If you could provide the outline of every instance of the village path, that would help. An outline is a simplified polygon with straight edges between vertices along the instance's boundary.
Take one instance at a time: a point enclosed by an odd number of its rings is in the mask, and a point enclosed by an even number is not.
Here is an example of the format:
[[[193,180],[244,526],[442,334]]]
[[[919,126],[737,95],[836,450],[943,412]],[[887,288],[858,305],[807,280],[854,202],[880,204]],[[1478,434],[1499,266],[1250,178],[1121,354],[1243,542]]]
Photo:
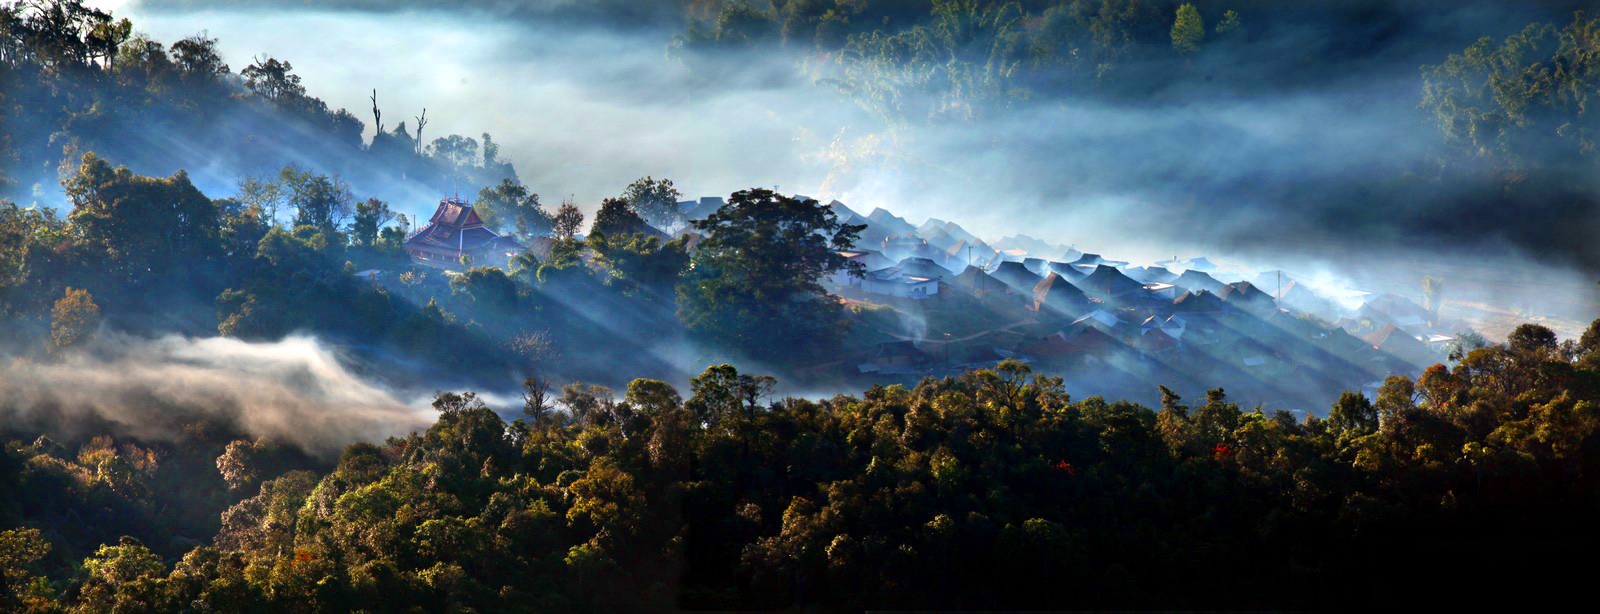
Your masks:
[[[918,338],[911,336],[888,333],[900,341],[907,341],[944,344],[963,342],[1000,332],[1007,331],[1036,322],[1030,318],[1025,318],[1014,323],[1001,327],[987,330],[960,337],[946,339],[938,338]]]

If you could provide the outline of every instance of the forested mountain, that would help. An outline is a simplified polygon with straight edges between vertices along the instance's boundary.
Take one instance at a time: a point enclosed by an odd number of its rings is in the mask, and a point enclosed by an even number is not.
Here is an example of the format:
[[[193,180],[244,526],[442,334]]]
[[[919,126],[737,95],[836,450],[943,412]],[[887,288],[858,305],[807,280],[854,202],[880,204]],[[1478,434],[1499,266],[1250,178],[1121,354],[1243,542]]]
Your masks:
[[[1600,466],[1600,326],[1598,320],[1578,342],[1556,343],[1548,330],[1524,325],[1503,344],[1476,350],[1453,369],[1435,367],[1418,380],[1390,377],[1374,401],[1348,393],[1321,420],[1240,409],[1219,388],[1193,404],[1164,389],[1160,410],[1095,398],[1072,400],[1054,378],[1032,375],[1023,364],[819,401],[769,398],[770,379],[715,366],[689,382],[687,398],[664,381],[636,379],[621,398],[577,384],[561,392],[565,412],[552,411],[552,396],[530,386],[525,418],[508,424],[469,394],[441,393],[434,402],[439,421],[423,433],[348,448],[335,463],[300,458],[270,441],[229,440],[228,425],[193,423],[179,443],[151,445],[124,436],[65,441],[10,432],[0,465],[0,503],[1,541],[4,606],[23,611],[494,610],[727,608],[1394,607],[1507,604],[1550,608],[1577,594],[1587,567],[1576,562],[1599,543],[1591,525]]]
[[[309,93],[287,58],[260,56],[230,68],[208,34],[156,42],[125,20],[76,0],[30,0],[0,7],[0,612],[648,611],[679,609],[1556,608],[1586,597],[1600,495],[1600,320],[1562,330],[1529,321],[1493,342],[1467,330],[1447,344],[1432,339],[1444,281],[1422,279],[1423,305],[1383,294],[1347,309],[1272,270],[1273,295],[1198,258],[1141,268],[1069,247],[1070,238],[983,240],[952,221],[915,222],[757,187],[694,201],[657,173],[620,187],[591,210],[525,185],[491,136],[429,135],[422,109],[385,112],[373,91],[372,124]],[[466,2],[498,18],[671,33],[662,53],[703,84],[748,82],[752,53],[773,54],[815,87],[869,111],[895,145],[914,150],[920,129],[965,131],[964,160],[1061,148],[1034,120],[1084,104],[1140,106],[1341,88],[1392,66],[1430,139],[1426,164],[1307,179],[1248,168],[1229,178],[1254,198],[1361,239],[1408,227],[1422,249],[1493,227],[1471,267],[1530,250],[1548,262],[1595,265],[1595,93],[1600,92],[1600,21],[1563,3],[1456,13],[1486,37],[1419,42],[1437,27],[1424,3],[1112,0],[724,0],[563,2]],[[447,263],[406,253],[424,220],[398,215],[400,198],[467,220],[516,250],[484,263],[460,246]],[[453,2],[317,2],[329,10],[450,10]],[[945,303],[860,289],[870,262],[880,282],[930,288]],[[1138,384],[1150,404],[1084,394],[1075,386],[1094,381]],[[1133,364],[1184,382],[1127,380]],[[204,5],[269,10],[282,2],[233,0]],[[202,2],[149,0],[140,6],[192,11]],[[1212,185],[1203,202],[1228,202],[1240,193]],[[1480,306],[1525,321],[1518,305]],[[1263,240],[1302,240],[1278,225]],[[979,166],[941,169],[968,181]]]
[[[7,3],[0,12],[0,108],[0,120],[6,128],[0,146],[0,196],[28,204],[51,192],[85,152],[94,152],[147,174],[166,175],[182,169],[202,185],[232,187],[246,178],[275,176],[284,166],[342,178],[362,196],[394,197],[440,193],[517,178],[515,171],[486,132],[480,139],[451,134],[428,139],[424,108],[383,116],[378,92],[373,92],[373,138],[363,137],[364,122],[347,109],[333,109],[305,89],[290,60],[258,55],[245,66],[231,67],[219,56],[216,39],[199,34],[175,41],[156,41],[138,33],[132,22],[74,0],[33,3]]]

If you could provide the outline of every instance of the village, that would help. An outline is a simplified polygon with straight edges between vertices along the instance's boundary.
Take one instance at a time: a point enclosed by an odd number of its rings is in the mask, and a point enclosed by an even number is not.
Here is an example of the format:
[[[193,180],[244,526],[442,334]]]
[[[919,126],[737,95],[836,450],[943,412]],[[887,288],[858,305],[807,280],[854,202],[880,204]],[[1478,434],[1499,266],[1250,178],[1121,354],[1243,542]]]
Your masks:
[[[1371,396],[1388,374],[1416,375],[1429,365],[1445,360],[1460,331],[1441,321],[1437,312],[1401,295],[1319,287],[1311,280],[1280,270],[1250,272],[1216,264],[1203,256],[1138,265],[1020,235],[988,243],[953,222],[931,219],[919,227],[881,208],[863,216],[837,201],[828,204],[841,222],[865,226],[854,248],[839,255],[859,265],[858,274],[840,270],[823,283],[847,304],[856,318],[844,357],[812,368],[816,374],[865,383],[913,383],[922,377],[951,375],[1013,359],[1083,382],[1092,390],[1147,396],[1154,382],[1199,387],[1224,384],[1289,408],[1308,406],[1330,392],[1358,388]],[[464,262],[502,266],[524,251],[543,258],[553,241],[536,237],[528,247],[487,227],[468,201],[447,197],[424,226],[408,234],[403,247],[414,263],[453,272]],[[678,203],[686,219],[701,219],[723,205],[721,198],[709,197]]]

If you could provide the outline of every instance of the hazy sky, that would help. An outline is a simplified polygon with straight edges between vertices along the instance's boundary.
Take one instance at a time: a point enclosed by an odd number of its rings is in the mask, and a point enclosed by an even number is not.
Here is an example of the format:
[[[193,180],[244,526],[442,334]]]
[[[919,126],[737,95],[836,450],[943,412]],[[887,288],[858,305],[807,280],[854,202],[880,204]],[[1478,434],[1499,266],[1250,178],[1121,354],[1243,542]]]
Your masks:
[[[237,71],[261,54],[291,61],[310,93],[359,116],[372,129],[368,97],[375,87],[389,128],[429,109],[425,138],[490,131],[531,189],[553,203],[570,194],[588,209],[642,175],[672,178],[688,196],[719,195],[758,185],[844,202],[863,213],[881,205],[919,224],[929,216],[955,221],[990,240],[1018,232],[1135,261],[1201,254],[1270,268],[1351,269],[1355,258],[1404,263],[1407,288],[1432,260],[1456,259],[1465,241],[1416,224],[1429,218],[1429,202],[1310,202],[1319,191],[1385,182],[1426,159],[1437,133],[1418,112],[1418,58],[1440,60],[1465,30],[1480,31],[1486,19],[1466,11],[1432,13],[1389,55],[1354,66],[1329,60],[1330,79],[1288,86],[1268,82],[1239,95],[1188,96],[1181,84],[1135,107],[1078,98],[1034,104],[979,122],[927,126],[890,133],[850,101],[799,73],[792,56],[751,54],[734,59],[740,70],[708,80],[666,56],[674,30],[490,17],[468,11],[333,12],[303,9],[178,12],[141,10],[137,5],[120,8],[142,31],[165,43],[202,31],[219,39],[226,61]],[[1489,244],[1497,262],[1516,262],[1523,256],[1511,241],[1497,242],[1495,227],[1465,232],[1478,254]],[[1306,46],[1311,35],[1296,32],[1258,34],[1250,52],[1271,54],[1274,45]],[[431,198],[395,205],[403,211],[431,210]]]

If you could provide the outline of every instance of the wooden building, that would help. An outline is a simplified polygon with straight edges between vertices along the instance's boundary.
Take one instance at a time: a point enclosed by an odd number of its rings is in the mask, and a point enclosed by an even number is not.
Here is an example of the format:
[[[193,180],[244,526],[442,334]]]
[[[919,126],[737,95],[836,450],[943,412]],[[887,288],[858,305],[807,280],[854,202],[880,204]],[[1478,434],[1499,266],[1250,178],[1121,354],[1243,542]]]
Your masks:
[[[485,226],[470,204],[458,198],[446,198],[440,202],[436,211],[425,226],[407,238],[403,246],[404,251],[416,262],[445,269],[461,268],[461,256],[468,255],[473,265],[505,266],[510,259],[523,251],[523,246],[512,238],[499,235]]]

